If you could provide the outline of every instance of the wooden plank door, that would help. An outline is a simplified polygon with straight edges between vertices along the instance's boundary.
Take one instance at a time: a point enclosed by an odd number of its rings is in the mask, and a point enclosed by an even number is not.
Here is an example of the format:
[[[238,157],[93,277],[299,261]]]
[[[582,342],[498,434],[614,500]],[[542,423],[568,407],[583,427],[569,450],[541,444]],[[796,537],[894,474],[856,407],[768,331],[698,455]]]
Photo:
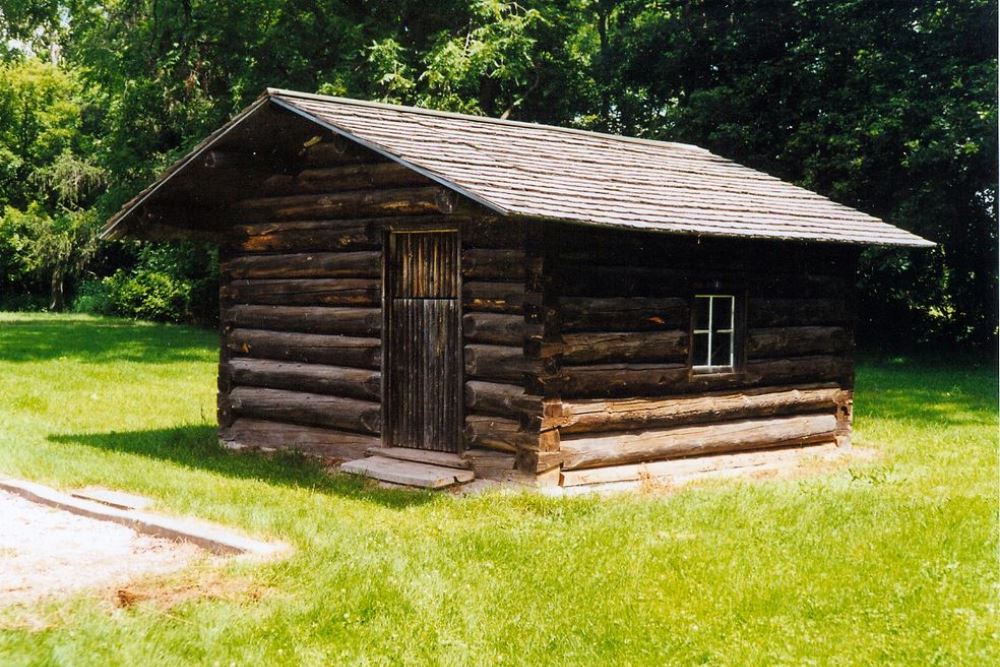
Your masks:
[[[462,395],[462,352],[460,342],[460,287],[458,234],[454,231],[391,232],[388,237],[386,306],[388,310],[386,340],[385,445],[453,452],[461,451]]]

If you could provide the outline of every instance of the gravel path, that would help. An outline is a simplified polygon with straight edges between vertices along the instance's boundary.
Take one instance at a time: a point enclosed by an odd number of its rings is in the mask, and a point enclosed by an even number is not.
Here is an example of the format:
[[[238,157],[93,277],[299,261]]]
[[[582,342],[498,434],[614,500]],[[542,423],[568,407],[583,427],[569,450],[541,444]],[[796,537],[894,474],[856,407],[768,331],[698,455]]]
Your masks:
[[[31,601],[42,597],[64,595],[81,589],[120,586],[138,575],[165,573],[179,569],[203,556],[205,552],[195,546],[142,535],[129,528],[110,522],[84,517],[29,501],[0,490],[0,605]]]

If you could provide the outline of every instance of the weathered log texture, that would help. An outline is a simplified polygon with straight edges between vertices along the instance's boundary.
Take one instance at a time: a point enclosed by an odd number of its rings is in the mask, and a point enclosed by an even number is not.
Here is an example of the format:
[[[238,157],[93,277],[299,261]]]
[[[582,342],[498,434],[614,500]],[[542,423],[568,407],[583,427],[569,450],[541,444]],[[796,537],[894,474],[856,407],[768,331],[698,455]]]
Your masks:
[[[235,305],[223,310],[223,322],[238,328],[243,328],[318,334],[328,334],[367,337],[379,337],[382,323],[382,311],[378,308],[343,308],[314,306]]]
[[[300,151],[300,160],[310,166],[327,166],[386,161],[386,159],[370,150],[365,149],[345,138],[338,136],[327,137],[324,141],[311,144]]]
[[[849,356],[829,355],[808,356],[751,361],[746,364],[746,383],[755,385],[768,384],[788,384],[794,382],[837,382],[844,387],[853,387],[853,362]]]
[[[266,255],[247,255],[237,256],[225,263],[224,268],[234,279],[328,278],[344,277],[365,278],[378,278],[381,274],[381,253],[376,251],[357,251],[355,252],[324,252]]]
[[[521,347],[476,344],[464,346],[464,359],[466,376],[497,382],[508,382],[519,384],[523,381],[524,374],[536,371],[540,366],[536,361],[526,358]]]
[[[379,249],[380,243],[373,231],[373,222],[365,220],[347,221],[328,220],[324,221],[292,221],[284,223],[251,224],[234,227],[232,237],[229,241],[236,251],[249,252],[289,252]]]
[[[465,221],[462,227],[462,242],[465,249],[479,248],[488,249],[515,249],[523,251],[525,240],[525,227],[523,222],[506,219],[501,219],[494,215],[479,215],[472,219]]]
[[[743,372],[720,374],[692,374],[686,364],[603,364],[587,366],[563,366],[557,375],[538,378],[539,387],[531,386],[532,391],[556,392],[565,397],[651,396],[689,393],[733,388],[788,384],[795,382],[840,382],[847,386],[851,384],[851,363],[849,358],[838,356],[807,356],[785,359],[768,359],[748,362]]]
[[[609,298],[565,297],[560,299],[560,320],[563,331],[644,331],[669,330],[689,327],[689,306],[685,299],[668,297],[664,298],[631,297]]]
[[[432,185],[430,179],[400,164],[393,162],[383,162],[364,164],[352,164],[336,167],[305,169],[293,175],[277,174],[264,179],[261,190],[265,195],[311,194],[329,193],[371,188],[395,188],[411,186]]]
[[[594,432],[636,430],[699,423],[756,418],[824,411],[831,413],[835,411],[842,392],[837,385],[825,387],[768,387],[736,393],[660,398],[636,398],[556,401],[546,406],[541,428],[559,428],[563,434]]]
[[[685,364],[603,364],[587,366],[563,367],[557,375],[536,378],[541,387],[532,389],[540,392],[560,394],[564,397],[632,396],[657,395],[681,392],[688,379],[689,369]]]
[[[513,314],[522,312],[524,301],[524,283],[492,282],[470,282],[463,283],[463,305],[467,310]]]
[[[298,424],[325,426],[361,433],[379,434],[381,426],[381,406],[376,402],[318,394],[263,388],[237,386],[230,392],[229,397],[233,412],[237,415]]]
[[[464,279],[486,281],[496,280],[517,281],[523,280],[525,276],[525,263],[526,259],[523,250],[517,249],[465,249],[462,253],[462,274]]]
[[[451,191],[439,186],[433,187],[359,190],[339,193],[294,195],[248,199],[234,204],[233,211],[242,218],[273,221],[336,218],[350,218],[391,215],[447,214],[455,210],[457,196]]]
[[[112,238],[117,239],[126,237],[146,240],[163,241],[196,240],[220,245],[226,243],[229,238],[227,233],[218,229],[199,227],[195,228],[166,224],[150,221],[143,221],[139,224],[119,225]]]
[[[686,331],[675,330],[660,332],[653,331],[637,332],[599,332],[564,334],[559,341],[543,344],[542,356],[560,355],[563,364],[572,365],[595,363],[638,362],[652,361],[659,362],[680,362],[686,360],[688,352],[688,335]]]
[[[747,345],[747,353],[750,358],[787,357],[816,354],[837,354],[850,350],[852,345],[852,335],[848,329],[841,327],[808,327],[787,327],[756,329],[751,329],[748,334]]]
[[[837,421],[833,414],[824,414],[756,420],[749,420],[639,432],[622,432],[590,437],[563,438],[561,451],[564,469],[572,469],[650,461],[670,458],[778,447],[799,446],[809,444],[834,441]]]
[[[474,414],[465,416],[465,431],[467,446],[472,447],[480,447],[507,452],[516,452],[519,447],[531,446],[538,438],[538,434],[524,430],[518,421],[492,416]]]
[[[381,395],[380,373],[376,370],[314,364],[295,363],[266,359],[236,357],[228,361],[232,382],[238,385],[263,387],[332,395],[378,401]]]
[[[468,413],[476,413],[504,417],[517,421],[527,428],[538,425],[541,415],[542,397],[526,394],[521,386],[472,380],[465,383],[465,403]]]
[[[758,298],[749,300],[748,307],[749,327],[754,328],[792,326],[829,325],[843,324],[849,321],[849,314],[846,300],[842,298],[810,299],[777,299]]]
[[[290,279],[268,280],[233,280],[225,287],[228,298],[236,303],[267,305],[317,305],[340,306],[364,306],[373,307],[379,305],[381,291],[381,282],[377,279],[344,279]]]
[[[322,459],[326,462],[341,461],[363,457],[368,449],[380,445],[380,440],[377,436],[334,430],[325,428],[243,417],[234,421],[232,425],[221,430],[220,439],[231,449],[257,448],[267,451],[298,451],[304,454]]]
[[[466,340],[471,342],[504,345],[523,345],[525,333],[525,321],[522,315],[513,315],[489,313],[466,313],[463,317],[463,334]]]
[[[820,443],[795,447],[767,450],[753,450],[731,454],[720,454],[604,467],[588,468],[563,471],[560,476],[560,486],[567,487],[583,485],[652,480],[668,484],[672,487],[697,480],[724,477],[751,472],[757,474],[793,470],[802,463],[818,460],[832,460],[841,453],[835,444]]]
[[[347,336],[307,334],[246,329],[233,329],[226,338],[226,347],[233,353],[245,356],[359,368],[379,368],[381,355],[380,339]]]

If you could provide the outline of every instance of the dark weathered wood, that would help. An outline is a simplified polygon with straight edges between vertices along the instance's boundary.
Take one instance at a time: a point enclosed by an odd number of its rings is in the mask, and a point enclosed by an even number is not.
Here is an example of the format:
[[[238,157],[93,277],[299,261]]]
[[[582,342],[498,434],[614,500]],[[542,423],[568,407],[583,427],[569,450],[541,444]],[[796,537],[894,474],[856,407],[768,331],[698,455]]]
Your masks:
[[[334,167],[305,169],[295,174],[275,174],[265,179],[261,187],[262,194],[270,195],[307,194],[329,193],[361,189],[386,187],[391,188],[425,185],[432,185],[430,179],[400,164],[393,162],[383,162],[364,164],[351,164]]]
[[[378,368],[380,363],[380,340],[376,338],[306,334],[246,329],[233,329],[226,337],[226,347],[236,355],[319,364],[360,368]]]
[[[752,360],[747,363],[745,376],[747,384],[785,384],[795,382],[823,382],[830,381],[837,382],[845,388],[853,385],[853,362],[849,356],[837,355],[818,355],[776,359]]]
[[[368,449],[379,444],[380,439],[376,436],[317,427],[243,417],[235,420],[232,425],[220,431],[220,438],[229,447],[234,449],[259,448],[266,451],[297,451],[307,455],[319,458],[325,462],[330,463],[363,457]]]
[[[217,231],[232,220],[227,210],[218,206],[208,207],[195,207],[188,205],[179,205],[168,203],[144,204],[136,214],[137,223],[132,226],[136,229],[173,228],[183,228],[196,235],[190,238],[201,238]]]
[[[232,237],[226,242],[236,250],[243,252],[290,252],[379,249],[379,242],[373,232],[372,222],[367,221],[300,221],[281,223],[242,225],[233,229]]]
[[[388,311],[387,347],[389,352],[386,365],[387,445],[458,453],[462,449],[461,354],[459,287],[459,240],[457,232],[447,231],[394,232],[390,235],[387,253],[386,300]]]
[[[563,367],[558,375],[536,378],[539,385],[538,391],[552,392],[567,397],[631,396],[658,395],[673,393],[682,393],[682,388],[688,382],[689,369],[686,365],[673,363],[665,364],[600,364],[585,366]]]
[[[465,372],[467,377],[482,379],[497,382],[509,382],[517,384],[522,382],[525,373],[537,371],[540,366],[536,360],[526,358],[522,347],[491,345],[474,345],[465,345],[464,352]]]
[[[678,362],[686,360],[688,352],[688,335],[686,331],[673,330],[660,332],[656,331],[634,332],[597,332],[564,334],[560,340],[544,344],[542,354],[546,356],[560,355],[563,363],[568,365],[593,363],[638,362],[652,361],[659,362]]]
[[[491,312],[512,314],[521,313],[524,303],[524,283],[492,282],[470,282],[463,283],[463,305],[465,309],[473,311]]]
[[[848,351],[852,346],[852,336],[850,331],[843,327],[832,327],[806,326],[751,329],[748,333],[747,342],[747,354],[749,358],[788,357],[817,354],[838,354]]]
[[[759,386],[789,384],[795,382],[839,382],[844,386],[850,386],[851,360],[840,356],[806,356],[787,359],[768,359],[748,362],[743,372],[718,374],[693,374],[685,364],[602,364],[586,366],[563,366],[557,375],[537,378],[538,387],[529,387],[536,391],[554,392],[566,397],[654,396]]]
[[[388,215],[447,214],[455,210],[456,198],[454,192],[438,186],[411,188],[358,190],[339,193],[294,195],[246,199],[234,205],[234,212],[244,218],[275,221],[288,220],[363,217]]]
[[[532,445],[538,438],[538,434],[524,430],[518,421],[492,416],[472,414],[465,417],[465,434],[467,444],[471,447],[480,447],[514,453],[519,447]]]
[[[230,392],[229,397],[233,412],[237,415],[298,424],[326,426],[338,429],[363,433],[379,434],[381,426],[381,406],[376,402],[318,394],[275,389],[237,386]]]
[[[517,314],[513,315],[489,313],[479,313],[473,312],[463,315],[463,334],[466,340],[478,343],[505,345],[523,345],[525,334],[525,325],[524,316]]]
[[[354,252],[324,252],[266,255],[243,255],[234,257],[226,263],[224,267],[232,278],[242,279],[295,278],[333,278],[337,277],[376,278],[381,275],[381,253],[376,251],[358,251]]]
[[[525,226],[524,222],[501,218],[491,214],[481,214],[464,222],[462,226],[462,238],[463,248],[470,249],[474,248],[495,249],[513,249],[524,250]]]
[[[470,413],[474,413],[504,417],[517,421],[526,427],[537,426],[541,416],[542,397],[526,394],[521,386],[472,380],[465,382],[465,405]]]
[[[223,323],[234,327],[317,334],[329,334],[368,337],[378,337],[381,331],[382,313],[380,308],[352,308],[309,306],[239,305],[234,305],[223,310],[222,319]]]
[[[381,292],[379,279],[346,279],[233,280],[225,287],[228,298],[237,303],[265,305],[317,305],[340,306],[378,306]]]
[[[559,428],[562,434],[613,431],[638,430],[697,423],[716,422],[815,412],[835,412],[842,391],[837,385],[823,387],[768,387],[733,393],[675,397],[566,400],[558,401],[546,408],[541,428]]]
[[[369,163],[387,160],[374,152],[364,148],[358,144],[338,135],[327,137],[323,141],[306,146],[300,152],[300,159],[309,166],[327,166],[360,163]]]
[[[525,255],[522,249],[465,249],[462,254],[462,275],[467,280],[490,281],[494,280],[509,281],[519,281],[525,278]]]
[[[448,215],[425,215],[403,216],[391,215],[372,218],[353,219],[301,220],[258,222],[242,222],[231,226],[229,244],[244,252],[327,252],[337,250],[381,250],[383,230],[391,226],[433,226],[438,224],[456,227],[471,219],[468,215],[457,213]]]
[[[227,242],[228,236],[225,231],[213,228],[176,226],[152,221],[142,221],[123,228],[112,237],[116,239],[126,237],[147,240],[164,241],[196,240],[219,245]]]
[[[748,301],[748,319],[750,328],[819,325],[835,325],[847,323],[849,319],[846,299],[842,298],[810,299],[774,299],[759,298]]]
[[[247,153],[214,149],[203,152],[201,159],[201,166],[207,169],[218,170],[228,170],[253,171],[255,167],[263,167],[268,161],[266,157],[258,157]]]
[[[376,401],[381,401],[381,390],[380,373],[375,370],[304,363],[296,363],[266,359],[236,357],[228,361],[228,370],[234,384],[334,395]]]
[[[663,298],[629,297],[598,298],[578,297],[565,297],[560,299],[559,314],[562,329],[567,332],[580,331],[649,331],[685,328],[689,326],[689,306],[685,299],[671,297]]]
[[[777,447],[799,446],[809,444],[834,441],[837,421],[833,414],[824,414],[753,420],[748,420],[638,432],[623,432],[594,436],[563,438],[561,453],[564,469],[573,469],[660,460],[669,458]]]

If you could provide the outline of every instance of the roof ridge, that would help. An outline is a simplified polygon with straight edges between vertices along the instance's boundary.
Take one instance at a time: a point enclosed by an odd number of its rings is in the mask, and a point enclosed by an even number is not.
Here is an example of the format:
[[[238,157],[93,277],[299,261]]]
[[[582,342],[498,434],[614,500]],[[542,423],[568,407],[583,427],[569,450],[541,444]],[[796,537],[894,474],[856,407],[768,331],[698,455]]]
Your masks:
[[[328,95],[268,87],[263,96],[294,97],[319,101],[413,113],[436,117],[451,118],[504,126],[513,126],[556,131],[616,141],[621,141],[659,147],[668,146],[677,147],[727,160],[700,146],[682,142],[660,140],[622,135],[537,122],[519,121],[411,106]]]

